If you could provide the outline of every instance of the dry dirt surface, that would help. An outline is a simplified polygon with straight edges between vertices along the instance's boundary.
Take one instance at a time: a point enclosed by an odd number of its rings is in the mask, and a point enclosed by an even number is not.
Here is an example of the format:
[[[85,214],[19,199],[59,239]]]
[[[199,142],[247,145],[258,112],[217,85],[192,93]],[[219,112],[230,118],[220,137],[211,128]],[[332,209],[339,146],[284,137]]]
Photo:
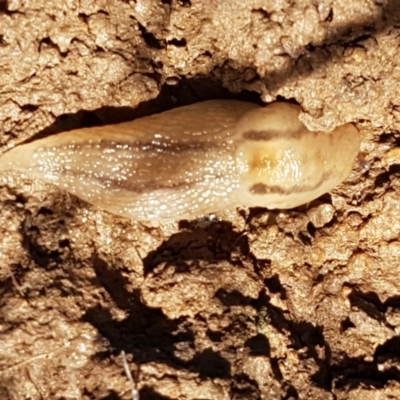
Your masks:
[[[263,103],[286,99],[302,105],[302,119],[310,129],[329,129],[346,122],[354,122],[363,134],[362,150],[371,167],[368,172],[358,171],[333,192],[304,207],[292,211],[232,210],[223,221],[179,221],[167,224],[146,224],[115,217],[41,182],[2,172],[0,176],[0,400],[78,399],[139,400],[374,399],[400,399],[400,2],[392,0],[73,0],[0,0],[0,144],[2,151],[24,141],[77,127],[112,123],[207,99],[236,98]],[[123,369],[123,350],[133,377],[131,383]]]

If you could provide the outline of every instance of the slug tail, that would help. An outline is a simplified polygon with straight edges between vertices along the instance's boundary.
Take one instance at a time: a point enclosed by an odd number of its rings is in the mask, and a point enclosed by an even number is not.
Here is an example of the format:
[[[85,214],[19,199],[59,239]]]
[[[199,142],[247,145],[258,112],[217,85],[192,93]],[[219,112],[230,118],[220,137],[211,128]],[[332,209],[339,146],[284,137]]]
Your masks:
[[[9,150],[0,156],[0,171],[13,171],[28,172],[32,164],[33,151],[30,145],[20,145]]]

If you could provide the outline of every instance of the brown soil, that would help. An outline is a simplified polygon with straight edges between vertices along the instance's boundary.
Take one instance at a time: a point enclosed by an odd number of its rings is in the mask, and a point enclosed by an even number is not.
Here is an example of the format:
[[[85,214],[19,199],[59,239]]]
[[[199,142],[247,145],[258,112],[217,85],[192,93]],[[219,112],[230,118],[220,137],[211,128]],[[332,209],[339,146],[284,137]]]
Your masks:
[[[0,195],[0,399],[132,399],[132,386],[124,371],[121,352],[125,351],[140,400],[252,399],[400,399],[400,146],[400,4],[395,0],[320,1],[232,0],[40,1],[0,0],[0,143],[3,150],[16,143],[68,129],[125,120],[180,105],[213,98],[233,97],[266,103],[279,98],[297,101],[303,108],[302,118],[311,129],[330,129],[345,122],[355,122],[363,134],[362,148],[372,168],[366,173],[357,173],[332,193],[297,211],[238,210],[221,222],[201,223],[190,221],[153,226],[112,216],[40,182],[3,174]]]

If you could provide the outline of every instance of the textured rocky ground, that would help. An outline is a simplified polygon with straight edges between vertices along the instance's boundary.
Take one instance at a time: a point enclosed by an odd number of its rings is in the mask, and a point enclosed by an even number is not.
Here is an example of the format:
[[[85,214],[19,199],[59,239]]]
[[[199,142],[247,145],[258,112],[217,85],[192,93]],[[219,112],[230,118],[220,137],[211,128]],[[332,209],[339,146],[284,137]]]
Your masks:
[[[225,221],[206,225],[189,221],[155,226],[117,218],[38,181],[2,174],[0,192],[0,399],[131,399],[131,385],[122,368],[121,350],[125,350],[141,400],[190,399],[400,399],[400,280],[400,179],[400,90],[400,5],[396,0],[318,1],[233,0],[41,1],[0,0],[0,144],[3,150],[28,139],[77,127],[120,121],[204,99],[232,97],[261,102],[286,99],[298,102],[303,108],[302,120],[312,129],[330,129],[345,122],[354,122],[363,134],[362,148],[371,167],[367,174],[356,173],[332,193],[299,210],[279,213],[262,210],[234,210]]]

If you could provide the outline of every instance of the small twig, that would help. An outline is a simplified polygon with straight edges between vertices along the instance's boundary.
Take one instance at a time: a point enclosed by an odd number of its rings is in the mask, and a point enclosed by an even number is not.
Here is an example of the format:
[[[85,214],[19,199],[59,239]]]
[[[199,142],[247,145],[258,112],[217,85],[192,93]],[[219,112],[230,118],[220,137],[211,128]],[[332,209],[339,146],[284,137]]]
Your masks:
[[[123,366],[126,374],[130,382],[131,382],[132,388],[131,392],[132,396],[132,400],[140,400],[139,396],[139,392],[136,387],[136,383],[134,381],[127,361],[125,352],[123,350],[121,353],[123,362]]]

